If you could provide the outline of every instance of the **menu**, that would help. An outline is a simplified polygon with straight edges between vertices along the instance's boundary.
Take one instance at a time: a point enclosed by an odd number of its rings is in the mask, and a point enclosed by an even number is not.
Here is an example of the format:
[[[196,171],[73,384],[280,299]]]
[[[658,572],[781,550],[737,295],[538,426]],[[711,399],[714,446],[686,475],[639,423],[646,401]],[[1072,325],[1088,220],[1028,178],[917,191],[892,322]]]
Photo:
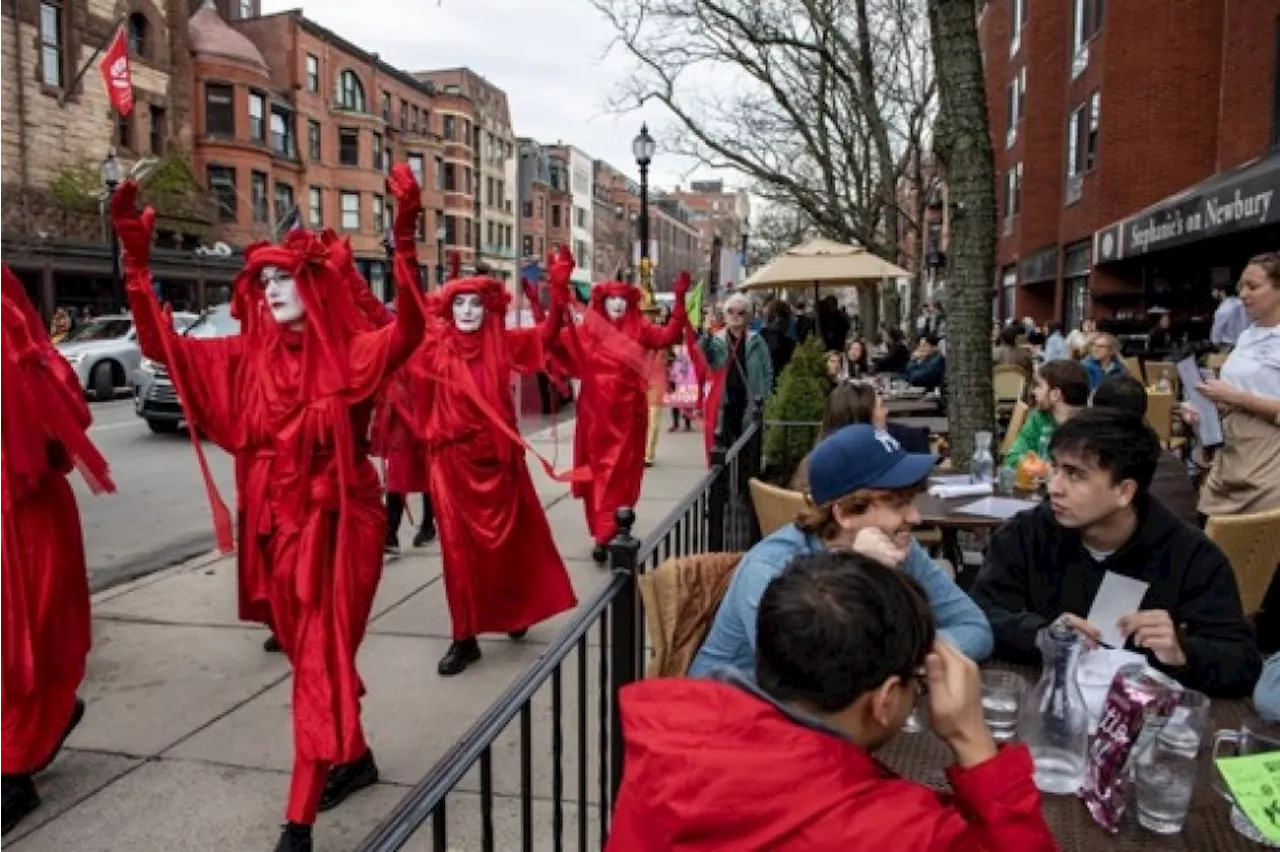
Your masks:
[[[1208,449],[1223,445],[1222,423],[1216,405],[1200,393],[1196,387],[1204,380],[1193,356],[1188,356],[1177,363],[1178,374],[1188,402],[1194,407],[1199,416],[1199,422],[1195,428],[1200,444]]]

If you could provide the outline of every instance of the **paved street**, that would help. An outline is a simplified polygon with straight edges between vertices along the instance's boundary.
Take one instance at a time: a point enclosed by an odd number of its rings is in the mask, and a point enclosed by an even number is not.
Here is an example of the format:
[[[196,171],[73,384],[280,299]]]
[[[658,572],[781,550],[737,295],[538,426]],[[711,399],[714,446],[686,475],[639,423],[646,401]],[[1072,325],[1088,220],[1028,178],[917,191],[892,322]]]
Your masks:
[[[94,646],[82,695],[89,705],[83,722],[53,765],[36,779],[45,804],[3,842],[19,852],[203,852],[213,850],[270,850],[278,835],[292,758],[287,661],[260,649],[266,631],[236,621],[234,560],[207,556],[100,593],[94,597]],[[429,769],[515,677],[528,667],[572,616],[566,613],[532,629],[523,643],[493,636],[481,637],[484,659],[458,678],[441,679],[434,667],[451,640],[437,545],[388,563],[374,605],[374,617],[360,655],[361,675],[368,687],[363,716],[383,781],[318,819],[316,852],[351,850]],[[637,535],[650,532],[705,473],[701,433],[662,434],[657,466],[647,471],[637,511]],[[605,573],[589,559],[591,545],[579,503],[532,462],[531,473],[580,601],[588,600]],[[496,849],[520,848],[513,835],[520,822],[518,723],[500,737],[493,748]],[[550,848],[552,770],[548,689],[536,697],[533,766],[536,849]],[[479,850],[478,779],[469,775],[449,799],[450,849]],[[599,670],[599,635],[591,632],[585,661],[591,700],[587,743],[599,742],[594,699]],[[102,416],[104,449],[147,446],[152,438]],[[573,425],[566,423],[536,438],[541,450],[567,464]],[[567,689],[564,772],[572,778],[577,764],[576,700]],[[194,468],[181,441],[157,440],[173,467]],[[189,508],[202,505],[196,477],[190,473],[175,487]],[[566,834],[576,835],[576,793],[566,790]],[[433,848],[429,823],[405,848],[417,852]],[[588,797],[596,797],[598,754],[590,745]],[[576,661],[566,660],[566,684],[576,683]]]

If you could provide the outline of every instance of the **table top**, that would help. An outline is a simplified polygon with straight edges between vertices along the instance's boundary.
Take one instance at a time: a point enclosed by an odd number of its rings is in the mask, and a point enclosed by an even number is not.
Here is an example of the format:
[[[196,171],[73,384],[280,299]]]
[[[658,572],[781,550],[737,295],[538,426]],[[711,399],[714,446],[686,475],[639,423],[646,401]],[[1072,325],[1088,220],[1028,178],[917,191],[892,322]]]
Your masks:
[[[899,416],[894,415],[890,418],[895,422],[915,428],[927,428],[931,435],[947,435],[949,431],[948,417],[943,416]]]
[[[935,397],[920,397],[912,398],[884,399],[884,405],[890,415],[900,415],[918,414],[927,415],[936,414],[941,411],[941,401]]]
[[[983,498],[976,496],[971,496],[948,499],[936,497],[926,492],[917,496],[914,503],[921,516],[921,524],[927,526],[974,530],[989,530],[1003,525],[1007,519],[989,516],[958,513],[954,510],[972,503]],[[1026,495],[1017,493],[1010,495],[994,495],[1012,497],[1016,499],[1025,499]]]
[[[1042,810],[1051,829],[1064,850],[1095,850],[1099,852],[1128,852],[1132,850],[1172,850],[1192,852],[1225,852],[1229,850],[1256,850],[1261,848],[1233,830],[1229,821],[1230,805],[1216,790],[1213,783],[1217,774],[1209,750],[1213,730],[1236,728],[1244,718],[1254,714],[1250,701],[1214,699],[1211,705],[1211,723],[1200,757],[1196,786],[1185,826],[1181,834],[1161,837],[1138,826],[1132,797],[1117,835],[1110,835],[1094,822],[1083,802],[1077,797],[1042,794]],[[902,733],[877,752],[877,757],[901,775],[939,789],[947,788],[944,771],[954,760],[946,745],[929,731],[912,734]],[[1015,671],[1033,685],[1039,674],[1030,667],[993,663],[986,666]]]

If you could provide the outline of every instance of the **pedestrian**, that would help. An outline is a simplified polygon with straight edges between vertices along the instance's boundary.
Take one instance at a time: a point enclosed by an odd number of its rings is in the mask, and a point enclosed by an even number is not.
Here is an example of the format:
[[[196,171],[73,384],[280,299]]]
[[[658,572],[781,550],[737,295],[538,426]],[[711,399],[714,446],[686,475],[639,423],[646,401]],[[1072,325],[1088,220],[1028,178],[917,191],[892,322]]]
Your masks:
[[[663,361],[655,361],[651,353],[663,351],[681,341],[687,321],[685,299],[691,282],[687,272],[676,281],[671,319],[663,326],[646,321],[639,309],[639,289],[625,282],[613,281],[596,284],[581,323],[571,322],[561,335],[561,347],[569,353],[569,370],[582,382],[574,438],[574,465],[591,467],[591,481],[574,485],[574,496],[583,500],[589,530],[594,542],[593,559],[601,565],[607,560],[607,545],[617,533],[616,511],[623,506],[634,506],[639,497],[646,455],[650,392],[660,398],[667,384]]]
[[[3,266],[3,374],[0,383],[5,415],[0,422],[3,452],[3,506],[2,617],[4,624],[0,752],[3,776],[3,833],[7,833],[41,803],[32,777],[48,767],[84,713],[84,703],[77,697],[91,643],[90,603],[80,517],[67,475],[77,467],[94,493],[114,491],[106,463],[86,434],[92,419],[74,370],[57,354],[19,280]]]
[[[395,323],[376,330],[356,301],[335,253],[342,244],[305,230],[290,231],[282,244],[251,246],[235,286],[234,310],[242,330],[235,337],[194,339],[175,334],[151,289],[148,269],[154,211],[136,212],[137,185],[129,180],[116,190],[112,203],[114,225],[124,250],[127,289],[141,348],[146,356],[166,365],[183,402],[202,469],[208,470],[193,433],[197,430],[237,457],[239,503],[241,614],[272,626],[293,669],[294,764],[286,820],[276,852],[310,852],[315,816],[378,780],[378,770],[360,723],[361,682],[355,663],[381,573],[385,520],[378,478],[364,446],[374,399],[387,377],[412,354],[424,330],[413,247],[421,191],[407,166],[397,166],[387,182],[395,201],[397,311]],[[215,523],[220,541],[229,545],[229,524],[210,480],[206,483],[215,504]]]

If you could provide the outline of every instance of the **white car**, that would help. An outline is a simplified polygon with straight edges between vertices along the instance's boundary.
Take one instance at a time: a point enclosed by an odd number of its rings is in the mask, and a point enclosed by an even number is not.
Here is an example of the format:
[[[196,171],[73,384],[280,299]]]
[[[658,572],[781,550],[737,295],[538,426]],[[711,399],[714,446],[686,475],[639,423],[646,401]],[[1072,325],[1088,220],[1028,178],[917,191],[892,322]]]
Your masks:
[[[139,366],[142,356],[132,318],[123,314],[96,317],[76,328],[69,337],[55,347],[75,370],[85,391],[98,400],[112,400],[120,389],[128,389],[132,375]],[[175,330],[182,332],[198,318],[196,314],[174,312],[173,319]]]

